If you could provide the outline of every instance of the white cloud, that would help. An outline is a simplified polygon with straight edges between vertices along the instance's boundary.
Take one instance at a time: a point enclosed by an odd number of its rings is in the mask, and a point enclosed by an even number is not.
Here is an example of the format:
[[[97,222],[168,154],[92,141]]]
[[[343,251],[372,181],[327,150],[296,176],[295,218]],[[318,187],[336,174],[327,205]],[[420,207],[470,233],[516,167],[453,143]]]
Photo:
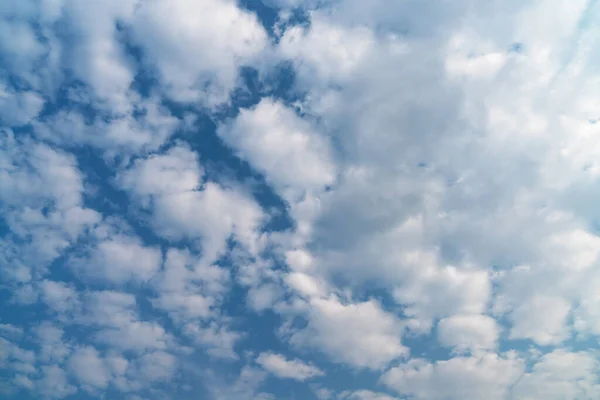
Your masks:
[[[174,249],[170,249],[167,253],[163,269],[153,282],[159,296],[152,301],[154,306],[168,312],[172,319],[178,323],[188,322],[196,318],[209,318],[213,313],[213,308],[218,307],[223,293],[227,290],[229,279],[229,273],[226,269],[213,265],[208,266],[203,264],[200,259],[193,257],[187,252]]]
[[[84,388],[99,389],[103,389],[107,387],[110,379],[109,372],[104,362],[97,352],[97,350],[92,347],[82,347],[74,351],[67,363],[69,371],[79,382]]]
[[[103,240],[91,248],[88,253],[74,258],[71,263],[76,271],[83,275],[83,279],[99,280],[116,284],[123,284],[129,282],[143,283],[149,281],[159,270],[162,260],[162,252],[156,247],[144,246],[139,238],[117,234]]]
[[[15,126],[27,124],[29,122],[39,114],[44,104],[44,99],[34,92],[11,92],[2,87],[0,82],[0,120],[7,126]]]
[[[288,360],[283,355],[272,353],[262,353],[257,357],[256,362],[267,371],[275,375],[280,378],[286,378],[298,381],[303,381],[324,375],[324,372],[318,368],[314,366],[297,359]]]
[[[28,21],[35,13],[32,2],[24,1],[21,6],[3,7],[0,11],[0,17],[2,21],[0,31],[0,52],[3,56],[7,70],[19,77],[26,80],[35,82],[36,77],[32,72],[33,63],[39,60],[45,52],[43,46],[37,39],[34,29]]]
[[[359,390],[355,391],[345,391],[341,393],[336,398],[342,400],[396,400],[396,398],[386,394],[380,393],[375,392],[367,390]]]
[[[148,62],[159,70],[162,83],[170,96],[178,100],[193,102],[199,101],[208,105],[226,100],[226,96],[235,84],[239,66],[254,61],[267,45],[267,37],[266,33],[254,15],[239,8],[233,0],[204,0],[200,1],[180,0],[172,1],[156,0],[141,4],[136,10],[132,21],[133,35],[137,43],[142,45],[146,53]]]
[[[45,363],[62,363],[72,350],[72,345],[65,340],[64,335],[64,331],[60,326],[54,325],[51,322],[45,321],[35,328],[34,332],[36,336],[36,341],[39,347],[38,356],[41,361]]]
[[[315,80],[336,82],[344,82],[352,78],[366,58],[373,55],[373,49],[376,45],[373,33],[368,29],[361,27],[347,29],[338,25],[333,21],[323,18],[318,12],[312,15],[310,28],[295,26],[286,30],[281,38],[278,50],[282,53],[282,57],[293,60],[297,63],[301,75],[304,79],[309,80],[311,85],[315,83]]]
[[[569,337],[569,329],[566,325],[570,310],[570,303],[561,297],[553,297],[535,296],[527,302],[517,307],[510,315],[513,325],[510,331],[510,338],[528,338],[540,345],[546,345],[559,344]]]
[[[36,121],[32,124],[36,137],[68,148],[90,145],[104,150],[103,156],[109,165],[116,164],[115,160],[123,160],[125,164],[131,156],[141,153],[145,154],[158,148],[164,144],[180,125],[181,121],[171,115],[167,108],[161,105],[159,97],[142,98],[135,94],[128,94],[126,101],[131,102],[130,109],[108,117],[104,116],[90,117],[76,110],[61,110],[47,117],[42,121]],[[70,96],[75,103],[85,104],[91,101],[90,97],[84,89],[73,90]]]
[[[482,398],[493,399],[503,399],[507,398],[509,388],[514,384],[524,370],[523,362],[511,354],[504,356],[499,356],[493,353],[484,353],[473,357],[459,357],[433,363],[424,360],[414,359],[405,364],[391,369],[382,376],[381,381],[401,395],[411,397],[417,400],[438,399],[443,398],[473,400]]]
[[[107,102],[110,108],[116,111],[126,111],[131,105],[126,97],[126,93],[134,78],[134,74],[126,59],[125,52],[117,38],[117,21],[128,21],[135,8],[136,2],[132,0],[120,1],[109,0],[100,4],[86,4],[75,2],[68,2],[62,7],[63,16],[66,20],[62,23],[69,23],[69,32],[72,36],[72,45],[63,50],[67,59],[68,67],[79,78],[90,85],[99,101],[97,105]]]
[[[204,347],[209,355],[213,357],[232,360],[238,359],[239,357],[234,348],[239,340],[245,335],[241,332],[237,332],[228,326],[227,321],[213,321],[203,324],[198,324],[188,323],[183,326],[184,333],[194,340],[198,344]]]
[[[587,352],[572,352],[558,349],[542,357],[535,364],[530,372],[526,373],[518,382],[513,389],[513,396],[525,400],[530,400],[542,398],[550,400],[557,399],[590,399],[597,398],[600,394],[600,386],[597,382],[598,370],[599,366],[595,355]]]
[[[329,356],[334,361],[348,364],[354,367],[375,369],[381,369],[394,359],[408,355],[408,349],[402,345],[400,339],[403,332],[403,326],[399,319],[381,309],[380,305],[373,300],[359,303],[342,304],[335,296],[330,298],[315,298],[310,301],[311,307],[308,312],[308,324],[306,328],[293,334],[291,338],[291,343],[297,346],[309,346],[320,350]]]
[[[179,388],[181,360],[202,349],[213,363],[256,356],[250,347],[265,321],[283,322],[275,332],[296,349],[316,351],[342,375],[358,369],[386,370],[380,381],[401,396],[417,399],[598,398],[596,353],[555,349],[572,338],[595,341],[600,331],[598,199],[599,149],[597,135],[600,83],[595,50],[600,33],[591,23],[599,17],[600,5],[585,1],[374,1],[343,0],[332,2],[273,0],[269,3],[307,8],[310,23],[294,25],[291,11],[281,13],[274,38],[269,38],[257,16],[232,0],[108,1],[90,5],[71,1],[23,1],[0,5],[1,121],[7,126],[31,124],[31,128],[0,131],[0,255],[2,290],[10,294],[16,317],[25,304],[51,319],[22,332],[0,324],[8,383],[32,391],[31,396],[62,398],[81,388],[97,395],[114,388],[132,396],[169,397],[168,389],[139,392],[158,380]],[[164,105],[175,99],[174,111],[210,113],[225,144],[261,174],[283,200],[293,226],[283,232],[263,232],[267,215],[259,202],[264,193],[248,193],[241,184],[203,172],[203,158],[184,144],[166,142],[182,123]],[[85,179],[75,156],[64,151],[99,148],[113,181],[131,197],[129,217],[160,236],[161,245],[190,248],[161,250],[87,207]],[[225,123],[218,118],[236,111],[217,107],[239,83],[240,66],[257,67],[257,90],[265,94],[278,85],[269,81],[279,62],[291,62],[293,86],[285,100],[264,97]],[[217,386],[211,397],[229,399],[272,399],[264,370],[247,367],[220,386],[216,374],[207,373]],[[266,348],[255,361],[279,376],[302,380],[333,373],[314,367],[314,360],[288,360]],[[410,360],[403,334],[428,334],[437,322],[437,335],[416,337],[451,350],[450,360]],[[365,390],[342,391],[339,399],[393,399],[366,381]],[[528,354],[498,353],[518,342],[531,347]],[[262,314],[252,320],[238,300],[247,288],[246,305]],[[130,85],[150,78],[148,97]],[[63,88],[66,78],[78,81],[78,88]],[[141,55],[141,67],[123,40]],[[73,261],[74,270],[63,271],[65,259]],[[373,293],[386,302],[363,299]],[[205,140],[204,131],[189,140]]]
[[[230,235],[253,251],[256,244],[256,232],[263,219],[263,212],[256,203],[239,190],[225,188],[213,182],[201,182],[202,172],[198,164],[197,155],[186,147],[180,145],[171,149],[165,154],[152,156],[146,159],[136,161],[133,168],[123,172],[119,178],[120,185],[131,192],[134,199],[141,206],[153,211],[152,223],[158,233],[167,238],[174,239],[188,238],[196,241],[201,240],[203,263],[213,263],[226,248],[226,242]]]
[[[247,295],[248,306],[255,311],[260,312],[272,308],[281,297],[283,290],[276,284],[265,283],[265,284],[250,288]]]
[[[82,314],[77,317],[79,323],[99,328],[91,337],[98,343],[109,345],[122,351],[129,351],[140,353],[152,350],[163,350],[168,348],[173,340],[161,325],[155,322],[140,319],[137,310],[137,303],[135,297],[131,294],[109,291],[87,293],[84,300],[85,304]]]
[[[63,313],[76,310],[79,305],[79,300],[77,291],[63,282],[58,282],[47,280],[41,282],[40,286],[42,300],[53,310],[59,313]]]
[[[7,249],[2,256],[10,267],[2,271],[4,276],[20,283],[28,282],[34,277],[43,276],[46,272],[46,267],[83,234],[89,228],[99,222],[100,216],[96,211],[83,207],[83,178],[72,155],[32,141],[25,135],[15,136],[10,130],[2,130],[0,134],[0,210],[12,234],[3,237],[3,247]],[[27,302],[35,299],[35,293],[23,286],[16,294],[17,299]]]
[[[295,196],[301,195],[304,190],[321,190],[327,185],[331,185],[336,178],[327,138],[318,135],[310,125],[281,103],[270,99],[264,99],[251,110],[242,110],[233,122],[219,130],[219,135],[243,158],[265,175],[267,179],[282,191],[282,195],[286,196],[286,189],[291,190]]]
[[[37,384],[37,388],[42,395],[48,398],[55,399],[60,399],[76,393],[77,391],[76,387],[70,384],[68,380],[68,377],[64,370],[55,365],[51,365],[42,367],[42,379]]]
[[[266,372],[258,368],[254,368],[249,366],[244,366],[235,379],[228,379],[224,381],[213,374],[203,374],[204,378],[209,380],[209,390],[211,397],[217,400],[244,400],[248,399],[255,400],[274,400],[274,396],[258,391],[267,376]]]
[[[160,351],[148,353],[137,360],[138,366],[138,373],[145,381],[149,382],[164,381],[169,379],[174,374],[176,367],[176,359],[173,355]]]
[[[496,348],[500,330],[497,323],[493,318],[483,315],[455,315],[441,319],[438,323],[437,331],[438,337],[438,341],[444,346],[451,348],[456,352],[484,350],[492,350]]]

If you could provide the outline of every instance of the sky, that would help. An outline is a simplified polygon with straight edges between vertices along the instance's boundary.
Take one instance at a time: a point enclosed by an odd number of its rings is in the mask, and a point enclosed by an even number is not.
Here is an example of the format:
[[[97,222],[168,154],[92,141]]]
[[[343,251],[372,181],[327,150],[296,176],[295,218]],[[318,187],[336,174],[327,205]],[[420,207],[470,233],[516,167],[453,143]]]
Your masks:
[[[64,399],[149,400],[580,400],[600,398],[600,208],[600,2],[593,0],[12,0],[0,1],[0,398],[10,400]]]

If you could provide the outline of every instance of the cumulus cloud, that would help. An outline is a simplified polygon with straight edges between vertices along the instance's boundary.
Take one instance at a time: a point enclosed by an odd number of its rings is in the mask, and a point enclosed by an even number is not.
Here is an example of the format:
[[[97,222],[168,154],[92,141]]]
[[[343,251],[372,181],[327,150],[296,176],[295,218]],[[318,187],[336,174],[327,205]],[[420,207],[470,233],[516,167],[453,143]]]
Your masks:
[[[492,317],[481,315],[453,315],[453,316],[441,319],[437,325],[439,343],[450,348],[457,352],[483,350],[490,350],[495,349],[500,332],[497,322]]]
[[[224,101],[230,90],[234,88],[237,77],[237,68],[257,59],[269,42],[266,33],[255,15],[241,9],[232,0],[204,0],[200,2],[187,0],[167,1],[160,0],[141,4],[136,10],[131,22],[134,38],[145,50],[148,63],[158,70],[167,93],[174,98],[186,102],[201,102],[208,105]]]
[[[225,188],[214,182],[202,182],[203,174],[198,163],[198,155],[185,146],[180,145],[171,149],[165,154],[153,155],[145,159],[136,161],[133,167],[123,172],[119,177],[119,184],[125,189],[130,191],[133,197],[142,208],[152,212],[152,224],[160,235],[168,239],[181,239],[185,238],[195,241],[202,241],[201,245],[204,261],[208,263],[214,262],[222,254],[226,247],[226,242],[231,236],[253,250],[256,241],[256,232],[263,219],[263,213],[256,203],[242,192],[235,189]]]
[[[162,261],[161,250],[155,247],[144,246],[138,238],[121,235],[112,235],[101,241],[84,254],[75,256],[72,261],[72,266],[87,279],[96,279],[117,284],[121,284],[129,282],[147,282],[157,273]]]
[[[334,168],[327,139],[315,133],[310,125],[299,117],[291,110],[279,102],[264,99],[251,110],[242,110],[239,116],[228,126],[221,128],[220,135],[228,144],[239,152],[240,157],[246,159],[278,187],[282,188],[282,195],[286,195],[286,189],[297,191],[320,189],[327,185],[331,185],[335,181]]]
[[[381,382],[394,389],[398,394],[419,399],[459,398],[466,399],[479,399],[484,397],[491,399],[504,399],[508,395],[510,387],[517,381],[524,369],[523,363],[513,353],[503,356],[492,353],[483,353],[483,354],[471,357],[458,357],[432,363],[425,360],[414,359],[405,364],[388,370],[381,378]]]
[[[368,368],[376,370],[385,367],[388,363],[397,358],[407,356],[409,351],[401,342],[403,327],[402,323],[394,315],[387,313],[373,300],[367,302],[344,304],[337,298],[316,298],[311,301],[307,327],[291,336],[291,343],[300,346],[310,346],[321,350],[335,361],[357,367]]]
[[[592,399],[600,394],[600,387],[596,379],[598,368],[597,358],[586,352],[571,352],[561,349],[557,349],[545,355],[535,363],[531,371],[525,374],[514,387],[513,392],[514,396],[523,399],[530,399],[542,397],[550,399],[568,398],[577,399]]]
[[[591,399],[599,397],[596,344],[600,329],[598,199],[600,90],[596,47],[600,33],[592,24],[600,15],[600,3],[592,1],[357,1],[112,0],[90,4],[75,1],[27,0],[0,5],[0,310],[0,392],[4,397],[65,398],[72,396],[151,398],[190,397],[202,392],[215,399],[271,399],[303,396],[306,389],[323,399],[371,400],[412,399]],[[296,382],[278,386],[276,377]]]
[[[356,391],[345,391],[339,394],[337,398],[339,399],[356,400],[393,400],[397,399],[387,394],[375,392],[367,390],[358,390]]]
[[[102,389],[106,388],[109,380],[108,371],[103,361],[100,357],[96,349],[89,347],[85,347],[76,350],[70,358],[68,362],[68,367],[70,371],[79,381],[83,385],[92,389]]]
[[[260,365],[267,371],[275,375],[280,378],[284,378],[293,379],[299,381],[304,381],[314,377],[325,375],[323,371],[313,365],[307,364],[297,359],[288,360],[283,355],[272,353],[262,353],[257,357],[256,362]]]

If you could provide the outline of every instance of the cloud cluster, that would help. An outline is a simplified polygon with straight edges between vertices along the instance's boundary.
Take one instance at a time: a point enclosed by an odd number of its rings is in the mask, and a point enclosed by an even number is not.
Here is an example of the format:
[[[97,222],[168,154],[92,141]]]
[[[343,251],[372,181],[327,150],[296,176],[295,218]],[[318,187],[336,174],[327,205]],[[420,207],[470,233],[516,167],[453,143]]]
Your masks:
[[[600,245],[598,208],[600,88],[597,60],[599,2],[584,0],[435,1],[181,0],[115,1],[27,0],[0,5],[0,395],[9,398],[179,398],[242,399],[317,398],[322,400],[593,399],[600,397],[597,339],[600,332]]]

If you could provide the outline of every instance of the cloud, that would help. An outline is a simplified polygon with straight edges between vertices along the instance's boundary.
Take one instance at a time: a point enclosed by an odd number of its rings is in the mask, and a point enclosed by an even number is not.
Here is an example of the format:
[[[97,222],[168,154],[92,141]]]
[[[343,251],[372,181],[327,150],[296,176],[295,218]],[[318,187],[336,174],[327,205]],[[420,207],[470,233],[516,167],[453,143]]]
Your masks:
[[[242,110],[231,124],[220,129],[219,134],[226,142],[238,152],[240,157],[247,160],[270,180],[276,187],[281,188],[282,195],[286,196],[287,188],[298,196],[305,190],[321,189],[334,183],[335,175],[331,152],[327,138],[317,134],[309,124],[279,102],[268,99],[264,99],[251,110]]]
[[[98,328],[93,336],[95,342],[111,346],[122,351],[131,351],[137,353],[142,353],[152,350],[163,350],[168,348],[172,341],[171,335],[167,333],[161,325],[153,321],[147,321],[140,318],[137,311],[137,301],[133,294],[111,291],[86,292],[84,301],[85,305],[82,314],[77,317],[78,323]]]
[[[481,315],[455,315],[440,320],[437,327],[439,344],[452,348],[455,352],[485,350],[492,350],[496,348],[500,330],[496,321],[492,317]]]
[[[3,160],[0,164],[0,209],[11,233],[3,242],[8,250],[4,254],[6,264],[12,267],[3,270],[3,274],[13,282],[26,283],[34,277],[44,276],[48,265],[57,258],[90,228],[99,222],[101,217],[99,213],[83,206],[83,178],[72,155],[52,148],[44,144],[34,142],[25,135],[15,136],[12,131],[4,130],[0,133],[0,153]],[[16,295],[26,302],[36,296],[31,290],[24,289]]]
[[[0,120],[7,126],[14,126],[25,125],[38,115],[44,104],[44,99],[34,92],[12,92],[0,87],[0,106],[2,109],[0,116]]]
[[[244,333],[233,330],[229,325],[227,320],[222,320],[212,321],[205,323],[188,323],[183,326],[183,332],[199,345],[205,347],[208,354],[214,357],[223,359],[234,360],[238,359],[239,357],[234,348],[238,341],[243,338]]]
[[[221,297],[228,287],[230,276],[228,271],[215,265],[205,265],[199,257],[193,257],[189,252],[171,249],[167,253],[163,269],[153,281],[159,297],[153,301],[153,305],[168,312],[172,319],[180,323],[197,318],[207,318],[213,314],[213,307],[217,307]]]
[[[257,357],[256,362],[267,371],[275,375],[280,378],[286,378],[299,381],[303,381],[324,375],[323,371],[313,365],[307,364],[297,359],[288,360],[283,355],[272,353],[262,353]]]
[[[511,338],[528,338],[541,345],[559,344],[568,337],[568,330],[566,323],[570,310],[570,306],[567,301],[559,297],[555,298],[538,296],[533,298],[521,306],[518,306],[510,315],[514,325],[511,330],[510,335]]]
[[[169,111],[160,104],[160,99],[154,97],[150,98],[141,98],[134,94],[130,94],[124,101],[130,102],[130,109],[124,110],[115,115],[107,116],[101,114],[93,117],[77,111],[77,106],[72,110],[61,110],[44,118],[44,121],[34,121],[33,125],[36,136],[43,140],[69,148],[79,148],[90,145],[103,150],[103,156],[110,164],[114,164],[116,160],[127,159],[139,153],[147,153],[160,147],[170,138],[181,125],[179,120],[171,115]],[[77,91],[73,89],[69,100],[80,106],[87,104],[90,100],[85,88]]]
[[[271,399],[303,396],[306,389],[325,399],[370,400],[413,399],[598,398],[597,336],[600,332],[598,199],[598,130],[600,81],[596,49],[600,33],[592,24],[600,15],[600,3],[589,1],[359,1],[355,0],[238,2],[232,0],[106,1],[92,4],[70,1],[28,0],[0,5],[0,306],[0,392],[4,397],[67,398],[72,396],[158,398],[205,395],[217,399]],[[281,386],[271,376],[296,381]]]
[[[103,361],[100,357],[96,349],[89,347],[85,347],[76,350],[70,358],[67,364],[70,372],[84,387],[88,387],[92,389],[104,389],[107,387],[109,380],[109,373],[107,368]]]
[[[211,397],[220,400],[230,399],[237,400],[247,399],[258,400],[270,400],[274,398],[271,394],[258,391],[267,376],[266,372],[258,368],[254,368],[249,366],[242,367],[237,376],[229,381],[224,382],[218,379],[214,379],[214,376],[208,375],[209,378],[213,378],[209,387],[209,392],[211,393]]]
[[[137,160],[132,168],[125,171],[119,176],[118,181],[123,188],[131,192],[134,199],[142,208],[152,212],[152,223],[157,233],[166,238],[175,240],[185,238],[195,241],[201,241],[204,262],[209,263],[213,262],[225,251],[227,239],[232,236],[241,243],[252,250],[256,244],[256,232],[264,217],[261,209],[255,202],[240,191],[223,187],[214,182],[201,182],[203,174],[198,164],[198,156],[185,146],[179,145],[160,155],[153,155],[143,160]]]
[[[436,399],[445,397],[455,399],[479,399],[483,397],[491,399],[504,399],[508,395],[510,387],[517,381],[524,369],[523,363],[513,354],[502,356],[492,353],[484,353],[473,357],[458,357],[432,363],[422,360],[414,359],[403,365],[391,368],[381,378],[382,383],[392,388],[399,394],[405,396],[410,396],[416,399]]]
[[[401,342],[403,326],[399,319],[381,309],[380,305],[373,300],[365,302],[345,304],[341,303],[339,299],[333,298],[318,298],[311,300],[307,327],[293,334],[290,341],[293,345],[313,347],[322,351],[335,361],[359,368],[381,369],[394,359],[407,356],[409,351]]]
[[[519,398],[528,399],[543,397],[548,399],[571,398],[591,399],[599,395],[600,389],[596,379],[599,364],[594,356],[586,352],[571,352],[561,349],[557,349],[543,356],[536,362],[531,371],[525,374],[518,382],[513,389],[513,395]]]
[[[58,313],[62,313],[71,312],[77,309],[79,305],[78,292],[68,285],[62,282],[58,282],[47,280],[42,281],[40,290],[42,299],[50,309]]]
[[[55,365],[42,367],[42,378],[38,383],[38,389],[42,396],[53,399],[60,399],[76,393],[77,391],[76,387],[68,383],[68,378],[64,370]]]
[[[393,400],[397,399],[387,394],[379,393],[367,390],[358,390],[356,391],[345,391],[341,393],[337,396],[338,399],[357,400]]]
[[[44,321],[34,328],[34,332],[39,349],[37,355],[40,360],[45,363],[54,363],[61,364],[72,351],[72,345],[66,341],[64,330],[61,326],[48,321]]]
[[[83,275],[82,279],[94,279],[119,284],[130,282],[144,283],[151,279],[158,271],[162,262],[162,255],[160,249],[144,245],[137,237],[115,234],[103,239],[84,254],[75,256],[71,262],[73,268],[79,273]]]
[[[267,35],[254,14],[242,10],[231,0],[205,0],[198,2],[187,0],[171,1],[155,1],[143,4],[137,8],[131,22],[133,38],[144,48],[147,62],[158,70],[163,85],[169,96],[184,102],[200,102],[209,105],[226,100],[228,93],[234,88],[238,67],[256,60],[267,45]]]

